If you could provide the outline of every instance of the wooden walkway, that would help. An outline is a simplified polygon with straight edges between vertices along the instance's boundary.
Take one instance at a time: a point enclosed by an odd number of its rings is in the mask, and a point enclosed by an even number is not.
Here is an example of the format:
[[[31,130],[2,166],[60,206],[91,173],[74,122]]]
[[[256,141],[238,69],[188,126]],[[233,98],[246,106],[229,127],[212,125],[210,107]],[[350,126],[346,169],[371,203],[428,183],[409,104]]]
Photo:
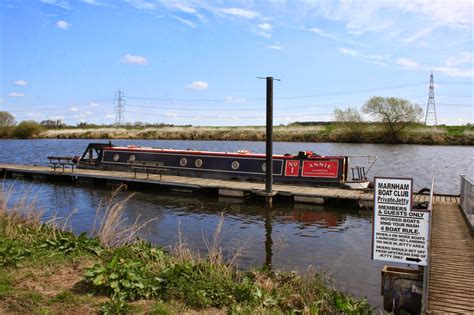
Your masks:
[[[428,305],[427,312],[432,314],[449,313],[469,313],[474,314],[474,241],[463,217],[459,206],[459,202],[451,203],[437,203],[435,198],[433,211],[431,232],[430,263]]]
[[[70,177],[73,179],[80,178],[84,178],[115,181],[127,183],[133,183],[152,184],[169,188],[200,189],[217,189],[221,195],[221,190],[232,191],[246,195],[250,194],[257,195],[265,190],[265,183],[200,178],[179,176],[173,176],[164,174],[160,180],[160,175],[150,175],[148,180],[145,173],[137,173],[137,177],[134,176],[133,172],[75,169],[72,173],[71,169],[53,171],[53,169],[47,166],[21,165],[0,163],[0,172],[5,171],[11,174],[17,174],[31,177],[38,176],[53,177],[57,176]],[[369,191],[353,190],[338,188],[297,186],[293,185],[274,184],[273,189],[276,194],[282,196],[293,197],[296,202],[322,203],[324,200],[335,199],[347,200],[359,202],[360,206],[369,207],[373,206],[373,193]],[[439,196],[435,196],[436,201],[442,203],[459,202],[459,197],[455,196]],[[430,196],[425,194],[419,195],[415,194],[414,203],[428,202]]]
[[[163,174],[161,180],[159,175],[154,175],[150,174],[148,180],[146,174],[140,173],[135,177],[133,172],[117,171],[90,170],[86,169],[74,169],[73,173],[70,169],[53,171],[50,167],[46,166],[20,165],[0,163],[0,169],[12,173],[30,175],[63,176],[82,178],[88,178],[139,183],[154,184],[162,186],[195,189],[213,189],[232,190],[252,194],[257,194],[264,191],[265,187],[264,183],[201,178],[180,176],[174,176]],[[343,199],[361,201],[373,201],[373,194],[367,191],[336,188],[318,187],[312,187],[288,185],[274,184],[273,189],[277,195],[288,196],[296,196],[329,199]]]

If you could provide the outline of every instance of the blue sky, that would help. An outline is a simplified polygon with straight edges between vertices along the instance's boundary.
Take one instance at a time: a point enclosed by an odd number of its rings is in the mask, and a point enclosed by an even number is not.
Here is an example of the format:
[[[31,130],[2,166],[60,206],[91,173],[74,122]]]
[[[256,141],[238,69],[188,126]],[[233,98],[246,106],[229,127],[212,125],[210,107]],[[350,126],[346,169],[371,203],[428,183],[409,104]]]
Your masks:
[[[370,0],[360,1],[285,0],[251,1],[136,0],[120,1],[94,0],[3,0],[0,5],[0,110],[8,110],[20,120],[61,119],[70,124],[81,122],[112,123],[115,118],[113,99],[117,90],[123,90],[125,101],[125,121],[202,125],[263,125],[265,121],[265,82],[257,76],[272,76],[282,80],[275,83],[274,124],[285,124],[295,121],[330,121],[335,107],[360,106],[372,96],[392,96],[406,98],[426,108],[430,70],[434,73],[436,106],[439,123],[460,124],[474,123],[474,76],[473,1]]]

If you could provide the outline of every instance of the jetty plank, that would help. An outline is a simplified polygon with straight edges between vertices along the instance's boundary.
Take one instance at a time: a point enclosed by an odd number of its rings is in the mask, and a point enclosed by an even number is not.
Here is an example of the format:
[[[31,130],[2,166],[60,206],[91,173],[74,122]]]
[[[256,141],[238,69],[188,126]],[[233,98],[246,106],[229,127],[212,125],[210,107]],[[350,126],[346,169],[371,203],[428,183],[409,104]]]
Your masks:
[[[435,198],[432,217],[430,249],[430,270],[428,291],[428,303],[427,312],[432,314],[445,313],[465,313],[474,312],[474,287],[472,284],[474,277],[474,241],[464,220],[458,202],[460,198],[452,196],[443,200],[440,198]]]

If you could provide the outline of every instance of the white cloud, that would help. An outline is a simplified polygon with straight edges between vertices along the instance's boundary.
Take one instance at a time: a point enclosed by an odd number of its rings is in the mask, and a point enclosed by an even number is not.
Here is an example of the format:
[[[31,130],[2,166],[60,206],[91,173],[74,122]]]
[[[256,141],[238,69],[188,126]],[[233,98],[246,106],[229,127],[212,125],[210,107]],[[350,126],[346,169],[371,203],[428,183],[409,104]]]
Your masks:
[[[337,42],[346,42],[346,40],[341,39],[336,36],[325,31],[317,27],[308,28],[304,28],[296,28],[298,29],[316,34],[320,36]]]
[[[244,98],[235,98],[231,96],[227,96],[225,101],[229,103],[241,103],[246,101],[246,99]]]
[[[260,15],[258,12],[251,10],[239,8],[231,7],[233,8],[221,8],[213,9],[215,12],[233,16],[235,16],[247,19],[251,19],[259,17]]]
[[[77,112],[80,110],[76,107],[70,107],[69,110],[73,112]]]
[[[58,22],[57,20],[56,26],[61,29],[66,30],[71,26],[71,24],[63,20],[59,20]]]
[[[263,23],[258,25],[259,30],[256,34],[265,38],[269,39],[272,37],[272,33],[273,29],[272,25],[268,23]]]
[[[345,48],[344,47],[339,49],[343,54],[344,54],[352,56],[357,56],[359,54],[358,51],[354,50],[355,49]]]
[[[66,0],[41,0],[42,3],[44,3],[56,6],[66,10],[69,10],[70,8],[69,2]]]
[[[471,1],[463,1],[461,0],[457,1],[435,0],[428,1],[420,0],[401,0],[399,1],[388,1],[389,4],[399,8],[399,9],[414,12],[429,18],[438,24],[446,25],[456,29],[472,29],[474,26],[473,11],[473,5]]]
[[[82,0],[83,3],[96,6],[105,6],[106,4],[102,2],[95,0]]]
[[[168,113],[165,115],[172,118],[176,118],[177,117],[177,113],[173,112],[169,113]]]
[[[0,98],[0,103],[4,103],[6,101],[4,99]]]
[[[469,69],[461,69],[453,67],[432,67],[428,68],[434,71],[440,72],[449,76],[454,77],[474,77],[474,70],[473,68]]]
[[[173,6],[172,7],[181,11],[185,13],[192,14],[193,14],[197,13],[196,9],[183,3],[176,3],[170,2],[172,3],[168,3]]]
[[[23,97],[26,95],[23,93],[11,92],[7,94],[9,97]]]
[[[452,56],[447,59],[445,63],[448,66],[455,66],[467,63],[474,63],[474,54],[470,52],[462,52],[455,56]]]
[[[397,58],[396,63],[396,64],[401,66],[407,68],[415,69],[420,68],[420,65],[415,61],[411,59],[403,57]]]
[[[281,50],[284,48],[280,45],[270,45],[268,46],[267,47],[267,48],[275,50]]]
[[[17,80],[13,82],[15,83],[13,84],[21,86],[26,86],[28,83],[26,81],[22,80]]]
[[[137,55],[127,54],[123,56],[122,57],[120,61],[123,63],[129,64],[146,65],[148,64],[148,61],[146,57]]]
[[[426,36],[432,32],[436,27],[435,25],[430,25],[432,26],[425,27],[416,32],[410,36],[401,40],[406,44],[410,44]]]
[[[196,90],[196,91],[203,90],[207,90],[208,88],[208,83],[203,81],[194,81],[186,87],[189,89]]]
[[[384,54],[382,55],[378,54],[372,55],[374,54],[365,54],[358,51],[354,49],[342,47],[338,50],[342,53],[353,57],[357,57],[365,60],[375,64],[383,65],[387,65],[387,62],[391,59],[391,55],[389,54]]]
[[[109,119],[114,119],[115,117],[115,115],[111,114],[107,114],[103,117]]]
[[[264,24],[259,24],[258,27],[263,30],[267,32],[272,32],[272,25],[268,23],[262,23]]]
[[[259,32],[256,33],[256,34],[267,39],[270,39],[272,36],[272,34],[267,32],[261,31]]]
[[[91,102],[90,101],[89,105],[95,107],[99,106],[100,104],[99,103]]]
[[[193,22],[189,20],[181,18],[181,17],[175,15],[171,15],[172,17],[180,22],[189,26],[193,28],[196,28],[196,24]]]
[[[142,0],[126,0],[126,2],[130,4],[134,7],[138,9],[151,10],[155,9],[157,6],[157,4],[153,2]]]

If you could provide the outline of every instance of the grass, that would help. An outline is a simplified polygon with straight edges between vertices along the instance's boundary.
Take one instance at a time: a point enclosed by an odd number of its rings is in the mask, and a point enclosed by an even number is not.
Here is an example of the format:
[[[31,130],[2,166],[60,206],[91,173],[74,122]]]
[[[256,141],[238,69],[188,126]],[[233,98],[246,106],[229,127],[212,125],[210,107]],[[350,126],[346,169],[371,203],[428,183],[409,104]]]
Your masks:
[[[222,127],[190,126],[162,126],[164,127],[132,128],[106,128],[84,129],[77,128],[69,129],[51,129],[40,134],[39,138],[61,138],[74,139],[78,138],[89,139],[155,139],[184,140],[265,141],[265,126]],[[286,126],[274,126],[274,141],[303,142],[350,142],[373,143],[384,143],[388,140],[383,134],[382,124],[378,123],[363,123],[360,127],[360,134],[354,137],[353,130],[346,130],[344,126],[333,123],[322,125],[303,125],[293,124]],[[414,124],[405,131],[395,142],[409,144],[474,145],[474,126],[445,126],[429,127],[419,124]]]
[[[259,269],[240,271],[233,263],[232,257],[224,257],[219,244],[223,223],[222,218],[211,240],[206,240],[207,253],[192,253],[180,236],[178,244],[168,251],[136,238],[142,226],[132,222],[126,225],[123,216],[123,207],[130,197],[118,198],[119,191],[115,191],[98,214],[96,230],[90,236],[76,235],[65,229],[65,225],[51,220],[46,224],[40,221],[40,217],[26,201],[32,198],[21,198],[21,202],[13,204],[5,193],[0,201],[0,249],[0,263],[0,313],[37,313],[44,314],[89,313],[116,314],[134,313],[153,314],[196,313],[200,312],[220,314],[296,314],[343,313],[352,314],[371,313],[371,309],[366,300],[358,300],[332,287],[323,275],[312,269],[303,277],[295,273]]]

